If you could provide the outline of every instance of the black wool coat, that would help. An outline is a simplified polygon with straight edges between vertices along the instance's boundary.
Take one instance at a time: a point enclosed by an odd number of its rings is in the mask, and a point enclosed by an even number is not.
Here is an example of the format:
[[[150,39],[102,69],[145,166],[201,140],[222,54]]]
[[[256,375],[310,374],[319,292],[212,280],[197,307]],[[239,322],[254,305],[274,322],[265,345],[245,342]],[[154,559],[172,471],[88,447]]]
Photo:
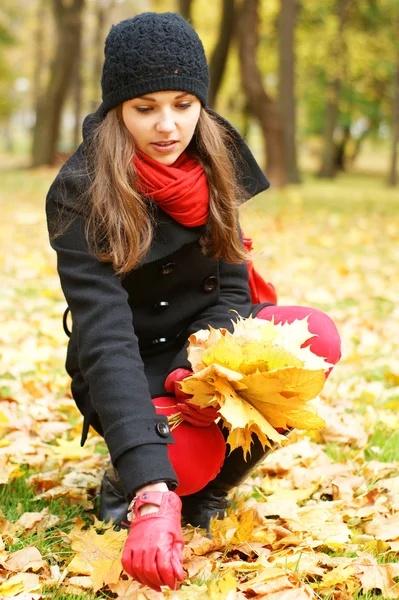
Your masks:
[[[206,226],[184,227],[154,204],[155,228],[151,249],[139,266],[124,276],[117,276],[111,264],[101,262],[89,252],[84,230],[84,216],[76,216],[65,232],[49,242],[57,254],[57,267],[63,292],[72,316],[72,329],[67,352],[66,369],[71,378],[71,393],[84,417],[82,445],[90,424],[104,437],[113,463],[128,494],[151,482],[166,481],[172,490],[177,484],[177,478],[168,458],[167,445],[174,442],[165,417],[156,414],[151,398],[165,394],[164,381],[169,372],[179,367],[190,368],[187,358],[187,339],[193,333],[208,326],[232,328],[233,309],[245,318],[255,310],[251,302],[246,264],[232,265],[223,260],[213,260],[203,255],[199,240]],[[97,113],[86,118],[83,129],[83,143],[64,165],[49,189],[46,201],[47,224],[50,237],[57,225],[60,214],[69,219],[74,202],[87,202],[82,194],[89,184],[83,175],[85,162],[84,153],[88,137],[101,115],[101,106]],[[247,199],[268,188],[269,184],[244,141],[228,122],[209,110],[230,133],[236,162],[238,179],[245,191]]]

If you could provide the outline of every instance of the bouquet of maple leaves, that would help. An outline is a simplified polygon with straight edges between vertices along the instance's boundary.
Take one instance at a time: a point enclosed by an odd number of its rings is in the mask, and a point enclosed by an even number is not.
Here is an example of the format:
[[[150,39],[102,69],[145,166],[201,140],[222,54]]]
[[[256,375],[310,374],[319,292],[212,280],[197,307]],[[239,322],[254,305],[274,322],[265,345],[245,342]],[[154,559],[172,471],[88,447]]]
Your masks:
[[[191,395],[190,402],[200,407],[219,407],[219,413],[230,432],[227,441],[232,450],[242,446],[245,457],[250,451],[252,433],[256,434],[264,446],[282,442],[286,439],[278,430],[293,428],[308,430],[323,429],[326,425],[325,421],[317,415],[311,403],[323,389],[326,372],[332,365],[313,353],[309,347],[301,347],[308,340],[315,335],[308,330],[308,319],[296,320],[292,323],[278,323],[250,317],[246,319],[240,317],[234,324],[233,334],[224,329],[201,330],[189,337],[188,357],[194,374],[181,382],[181,391]],[[178,414],[171,416],[171,424],[178,425],[181,419]]]

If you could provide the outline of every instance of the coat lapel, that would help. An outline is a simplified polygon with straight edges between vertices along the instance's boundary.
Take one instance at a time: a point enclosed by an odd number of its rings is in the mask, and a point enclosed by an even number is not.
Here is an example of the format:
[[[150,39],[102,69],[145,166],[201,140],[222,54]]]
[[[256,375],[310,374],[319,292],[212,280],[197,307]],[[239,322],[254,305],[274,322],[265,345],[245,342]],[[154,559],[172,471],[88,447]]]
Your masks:
[[[183,246],[198,240],[205,231],[206,226],[192,227],[186,227],[177,222],[154,203],[152,202],[155,227],[151,248],[140,264],[147,264],[161,259],[178,250]],[[270,188],[270,183],[259,166],[245,141],[235,128],[226,120],[213,110],[206,108],[205,110],[229,133],[238,182],[244,193],[245,201]],[[83,124],[83,139],[88,140],[94,128],[104,119],[105,114],[101,104],[96,112],[87,116]]]
[[[153,205],[155,229],[150,251],[149,251],[140,264],[145,264],[156,261],[169,255],[180,249],[183,246],[198,240],[205,231],[206,226],[202,225],[197,227],[186,227],[176,221],[161,209],[154,202]]]

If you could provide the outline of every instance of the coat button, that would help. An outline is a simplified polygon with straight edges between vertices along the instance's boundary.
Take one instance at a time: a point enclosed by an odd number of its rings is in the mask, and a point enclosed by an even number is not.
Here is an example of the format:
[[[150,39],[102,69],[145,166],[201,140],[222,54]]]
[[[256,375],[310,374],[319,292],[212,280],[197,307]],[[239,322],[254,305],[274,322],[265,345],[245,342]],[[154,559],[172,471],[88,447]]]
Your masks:
[[[210,276],[205,280],[203,284],[203,288],[205,292],[211,292],[215,290],[218,287],[219,283],[217,277],[213,276]]]
[[[161,271],[162,275],[168,275],[172,272],[176,265],[176,263],[172,262],[171,262],[161,266]]]
[[[167,309],[169,307],[169,303],[166,301],[161,301],[159,302],[158,302],[153,305],[153,309],[160,312]]]
[[[161,437],[165,438],[169,436],[170,432],[169,425],[164,422],[158,422],[156,425],[156,431]]]
[[[165,343],[169,340],[165,337],[162,337],[160,338],[155,339],[150,342],[154,345],[163,344],[161,343]]]

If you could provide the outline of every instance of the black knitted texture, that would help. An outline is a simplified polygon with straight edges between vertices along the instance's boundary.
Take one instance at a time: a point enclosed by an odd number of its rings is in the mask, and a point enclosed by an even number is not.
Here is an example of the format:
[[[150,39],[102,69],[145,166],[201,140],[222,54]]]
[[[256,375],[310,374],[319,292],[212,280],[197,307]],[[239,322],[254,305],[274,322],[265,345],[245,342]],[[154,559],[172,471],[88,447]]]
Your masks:
[[[198,97],[204,107],[206,105],[209,82],[209,73],[203,45],[197,34],[185,19],[176,13],[154,13],[148,12],[123,21],[112,27],[105,42],[105,58],[101,80],[103,103],[103,108],[105,112],[125,101],[135,97],[158,91],[176,90],[189,92]]]

